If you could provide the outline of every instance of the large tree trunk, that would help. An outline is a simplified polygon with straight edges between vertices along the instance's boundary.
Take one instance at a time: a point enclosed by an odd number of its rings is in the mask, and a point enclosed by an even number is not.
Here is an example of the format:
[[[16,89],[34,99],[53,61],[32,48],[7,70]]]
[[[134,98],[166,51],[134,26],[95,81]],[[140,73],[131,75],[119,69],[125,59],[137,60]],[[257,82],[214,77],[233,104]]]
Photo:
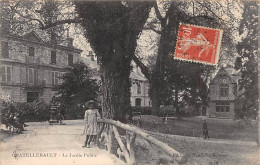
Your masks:
[[[169,30],[167,27],[163,27],[161,31],[161,35],[159,44],[158,49],[158,54],[156,63],[155,68],[152,73],[150,83],[151,87],[150,96],[151,94],[152,106],[152,113],[153,115],[157,115],[159,113],[160,107],[160,106],[162,103],[163,95],[162,97],[163,91],[163,90],[167,88],[167,84],[165,80],[165,68],[166,62],[170,61],[172,61],[168,59],[169,51],[169,44],[171,39],[169,39]]]
[[[101,88],[102,104],[102,108],[104,117],[116,120],[120,120],[121,122],[125,122],[125,115],[130,114],[130,90],[131,84],[129,78],[131,69],[130,65],[131,59],[125,57],[125,53],[119,46],[121,45],[120,42],[114,42],[114,47],[117,48],[117,52],[107,53],[113,55],[111,59],[106,61],[106,64],[101,64],[101,77],[102,83]]]
[[[125,118],[130,112],[130,90],[131,84],[129,79],[131,68],[131,63],[137,44],[137,40],[140,32],[141,32],[150,12],[151,2],[127,1],[125,4],[120,1],[76,1],[75,5],[77,12],[82,19],[82,25],[85,30],[85,35],[98,58],[101,69],[101,77],[102,83],[101,90],[103,117],[118,120],[125,122]]]
[[[176,41],[177,34],[180,21],[185,19],[187,16],[186,14],[178,9],[178,5],[174,2],[172,2],[163,20],[161,20],[161,35],[158,48],[158,54],[154,71],[153,71],[151,83],[152,86],[151,90],[153,110],[153,114],[158,114],[160,105],[161,105],[163,100],[170,97],[172,92],[173,83],[177,83],[172,81],[174,80],[169,78],[174,78],[174,74],[176,73],[176,63],[172,57],[172,55],[174,52]],[[182,17],[176,17],[180,15]]]

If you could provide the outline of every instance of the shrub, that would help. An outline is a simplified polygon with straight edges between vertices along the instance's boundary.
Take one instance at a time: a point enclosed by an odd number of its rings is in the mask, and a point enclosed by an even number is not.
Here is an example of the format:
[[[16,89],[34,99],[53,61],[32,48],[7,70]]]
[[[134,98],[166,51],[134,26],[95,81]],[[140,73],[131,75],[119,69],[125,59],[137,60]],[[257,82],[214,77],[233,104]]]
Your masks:
[[[141,115],[151,115],[152,113],[152,107],[146,107],[136,106],[132,106],[131,109],[132,112],[141,112]]]
[[[67,120],[74,119],[83,119],[84,117],[85,110],[80,106],[79,106],[73,105],[75,106],[72,106],[68,108],[63,108],[60,110],[64,112],[64,115],[65,119],[69,119]]]
[[[1,112],[1,123],[5,123],[8,122],[7,119],[11,114],[15,116],[19,116],[20,119],[28,122],[29,121],[44,121],[49,120],[50,114],[50,105],[46,104],[43,100],[39,100],[31,103],[25,103],[15,102],[11,101],[11,102],[2,101]]]
[[[175,112],[175,108],[172,106],[163,106],[165,107],[160,107],[160,110],[158,114],[159,117],[172,116],[174,116]]]

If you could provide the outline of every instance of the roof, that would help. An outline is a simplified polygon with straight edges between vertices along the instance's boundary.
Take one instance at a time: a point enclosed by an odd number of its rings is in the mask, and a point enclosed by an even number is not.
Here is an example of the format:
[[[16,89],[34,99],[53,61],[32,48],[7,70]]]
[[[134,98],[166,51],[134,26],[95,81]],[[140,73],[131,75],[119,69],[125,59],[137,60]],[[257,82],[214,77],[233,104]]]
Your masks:
[[[93,68],[98,68],[99,70],[99,66],[96,61],[92,61],[90,57],[80,57],[80,59],[88,66],[86,67]]]
[[[27,39],[28,40],[39,42],[45,42],[33,31],[31,31],[31,32],[24,35],[23,38]]]
[[[4,38],[4,37],[8,38],[17,39],[15,40],[30,42],[35,43],[49,47],[51,47],[54,45],[48,41],[43,40],[35,31],[32,31],[28,33],[22,36],[21,36],[14,34],[1,34],[1,37]],[[65,45],[63,45],[57,44],[56,47],[61,49],[62,50],[72,50],[77,52],[81,52],[83,51],[79,49],[74,47],[69,47]]]
[[[238,71],[233,68],[227,68],[221,67],[218,71],[214,78],[213,77],[212,81],[221,74],[225,74],[229,76],[232,81],[233,82],[238,83],[238,80],[241,78],[240,71]]]
[[[132,71],[130,75],[130,78],[136,80],[143,81],[147,81],[147,79],[141,74],[137,72],[133,71]]]

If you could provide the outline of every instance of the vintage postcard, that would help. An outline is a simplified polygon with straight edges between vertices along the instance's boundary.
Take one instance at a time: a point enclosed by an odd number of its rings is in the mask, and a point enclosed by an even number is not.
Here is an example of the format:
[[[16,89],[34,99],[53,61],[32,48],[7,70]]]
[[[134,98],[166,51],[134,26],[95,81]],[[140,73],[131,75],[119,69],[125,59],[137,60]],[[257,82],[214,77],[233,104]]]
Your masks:
[[[91,0],[0,0],[1,80],[0,97],[1,101],[0,126],[0,165],[259,165],[259,85],[258,81],[259,1],[220,0],[170,0],[166,1],[156,0],[139,1],[135,0],[115,0],[111,1]]]

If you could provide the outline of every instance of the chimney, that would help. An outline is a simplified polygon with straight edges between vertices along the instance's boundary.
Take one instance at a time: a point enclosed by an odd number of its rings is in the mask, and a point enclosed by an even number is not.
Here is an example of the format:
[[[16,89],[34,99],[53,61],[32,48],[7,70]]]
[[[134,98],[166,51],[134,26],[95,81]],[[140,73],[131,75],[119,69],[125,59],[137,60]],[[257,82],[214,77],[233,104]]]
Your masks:
[[[74,39],[72,38],[68,38],[68,47],[73,47],[73,43]]]

